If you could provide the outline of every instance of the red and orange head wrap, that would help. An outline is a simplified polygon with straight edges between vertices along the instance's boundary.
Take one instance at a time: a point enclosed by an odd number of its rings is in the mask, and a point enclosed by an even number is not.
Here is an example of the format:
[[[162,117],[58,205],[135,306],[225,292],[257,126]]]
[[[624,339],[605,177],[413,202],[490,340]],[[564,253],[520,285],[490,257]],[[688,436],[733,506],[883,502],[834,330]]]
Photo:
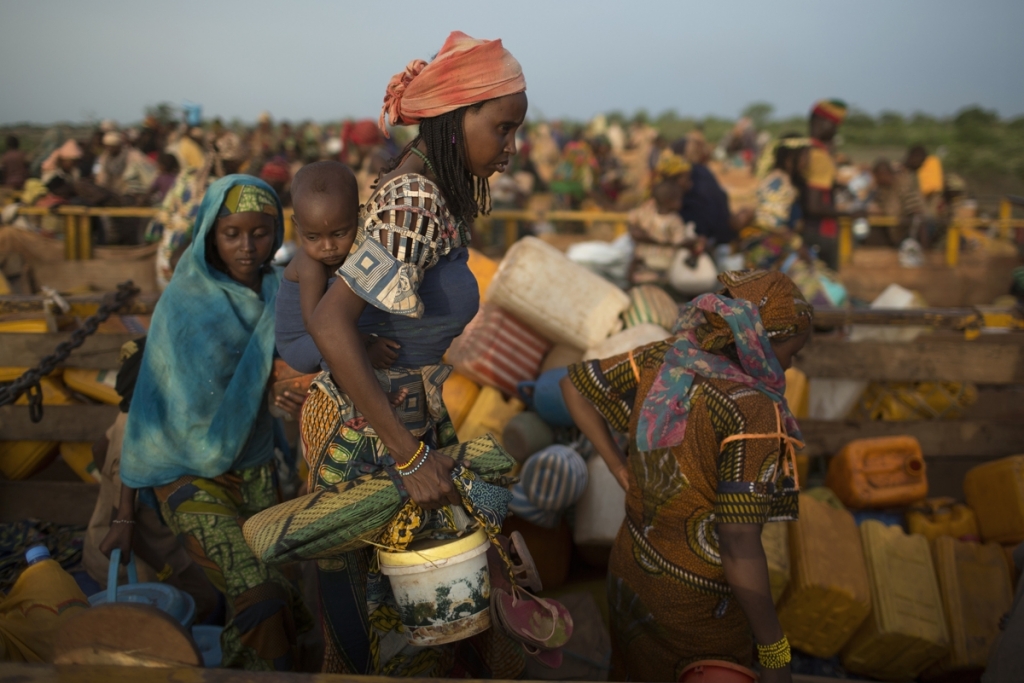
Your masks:
[[[378,124],[387,137],[385,115],[393,125],[409,125],[476,103],[525,91],[526,83],[520,64],[503,46],[501,40],[478,40],[455,30],[449,36],[435,58],[429,63],[420,59],[409,62],[404,71],[393,76],[388,85]]]
[[[821,100],[814,105],[811,112],[812,116],[819,116],[830,120],[839,125],[843,122],[847,114],[847,106],[844,101],[835,99],[829,100]]]

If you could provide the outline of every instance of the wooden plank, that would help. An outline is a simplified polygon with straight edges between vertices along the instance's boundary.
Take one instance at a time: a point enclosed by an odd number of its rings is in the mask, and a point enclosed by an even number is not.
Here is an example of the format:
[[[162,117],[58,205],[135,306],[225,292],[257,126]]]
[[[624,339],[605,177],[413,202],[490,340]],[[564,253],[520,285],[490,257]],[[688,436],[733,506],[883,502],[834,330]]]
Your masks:
[[[856,439],[903,435],[915,436],[921,444],[924,455],[930,458],[963,458],[992,459],[1024,452],[1024,421],[959,420],[941,421],[888,422],[882,421],[848,422],[801,419],[799,423],[807,446],[806,453],[811,456],[835,454],[851,441]]]
[[[1020,385],[986,386],[977,386],[978,391],[977,398],[974,404],[965,408],[960,417],[964,419],[983,419],[999,421],[1020,420],[1024,411],[1024,386]]]
[[[15,295],[0,295],[0,315],[35,313],[41,313],[54,306],[48,305],[49,299],[44,295]],[[92,315],[110,293],[97,293],[95,294],[63,297],[65,301],[72,307],[72,311],[76,314],[85,316]],[[155,293],[137,295],[117,312],[121,314],[132,315],[152,314],[159,296]]]
[[[102,437],[116,418],[119,408],[112,405],[92,405],[44,406],[43,419],[38,423],[33,423],[29,416],[29,407],[24,405],[0,406],[0,440],[94,441]]]
[[[911,342],[854,342],[822,337],[814,338],[796,359],[797,366],[810,377],[839,378],[890,381],[968,381],[986,384],[1024,384],[1024,334],[988,335],[972,341],[950,336],[927,335]]]
[[[75,665],[56,666],[49,664],[0,663],[0,673],[3,682],[32,683],[173,683],[179,681],[191,681],[207,683],[393,683],[393,678],[357,675],[283,673],[279,672],[254,672],[225,669],[199,669],[192,667],[154,667]],[[793,683],[833,683],[841,680],[836,678],[797,674],[792,674]],[[411,678],[409,682],[438,683],[449,679]]]
[[[27,480],[14,482],[0,481],[0,523],[8,523],[33,518],[57,524],[78,525],[86,525],[91,517],[99,491],[99,485],[82,482],[60,482]]]
[[[837,327],[855,324],[911,326],[925,326],[956,330],[960,330],[981,325],[981,316],[978,311],[972,308],[933,308],[911,309],[861,309],[822,307],[815,307],[814,316],[814,325],[820,327]]]
[[[47,285],[58,291],[72,291],[85,287],[100,291],[115,291],[118,283],[131,279],[143,294],[154,294],[159,291],[156,282],[155,254],[149,258],[136,260],[117,260],[97,259],[48,263],[37,263],[32,266],[33,279],[37,289]]]
[[[54,352],[58,344],[70,338],[70,333],[10,333],[0,335],[0,362],[7,367],[33,367],[44,357]],[[86,338],[82,346],[72,352],[66,363],[68,366],[99,369],[116,369],[120,367],[119,358],[120,349],[123,344],[140,336],[136,334],[105,334],[99,333]]]

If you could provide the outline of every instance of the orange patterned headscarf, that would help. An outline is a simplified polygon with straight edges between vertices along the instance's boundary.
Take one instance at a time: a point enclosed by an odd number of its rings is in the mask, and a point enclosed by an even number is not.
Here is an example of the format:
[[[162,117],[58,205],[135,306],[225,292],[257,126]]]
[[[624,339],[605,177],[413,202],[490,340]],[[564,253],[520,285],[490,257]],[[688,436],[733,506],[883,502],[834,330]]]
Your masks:
[[[477,40],[457,30],[450,34],[435,58],[429,63],[420,59],[409,62],[404,71],[393,76],[388,85],[378,123],[385,136],[389,136],[385,121],[386,115],[393,125],[409,125],[476,103],[525,91],[526,83],[520,64],[503,46],[501,40]]]
[[[793,281],[782,272],[757,270],[753,271],[733,271],[720,273],[718,279],[725,287],[721,294],[733,299],[742,299],[750,302],[758,309],[768,339],[779,341],[798,335],[810,329],[813,315],[813,308]],[[728,323],[720,316],[712,312],[705,312],[706,323],[697,329],[697,337],[702,348],[708,351],[719,351],[735,341],[734,334]]]

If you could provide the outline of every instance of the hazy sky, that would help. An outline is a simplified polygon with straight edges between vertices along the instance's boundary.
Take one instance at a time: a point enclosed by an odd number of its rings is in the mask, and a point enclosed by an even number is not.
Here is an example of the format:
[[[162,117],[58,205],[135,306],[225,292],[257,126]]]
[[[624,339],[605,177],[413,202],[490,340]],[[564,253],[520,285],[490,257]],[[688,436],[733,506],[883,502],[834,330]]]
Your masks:
[[[646,109],[653,114],[673,107],[682,115],[734,115],[755,99],[774,103],[779,114],[804,113],[817,97],[839,97],[874,114],[884,109],[945,115],[974,102],[1008,116],[1024,114],[1024,5],[1021,0],[816,0],[732,1],[638,0],[536,1],[390,0],[382,2],[231,0],[0,0],[0,123],[114,118],[125,123],[140,120],[145,104],[189,100],[203,104],[205,115],[252,120],[265,108],[277,118],[326,120],[350,116],[377,116],[387,80],[412,58],[430,58],[454,28],[485,39],[500,37],[524,66],[532,116],[585,118],[599,111]]]

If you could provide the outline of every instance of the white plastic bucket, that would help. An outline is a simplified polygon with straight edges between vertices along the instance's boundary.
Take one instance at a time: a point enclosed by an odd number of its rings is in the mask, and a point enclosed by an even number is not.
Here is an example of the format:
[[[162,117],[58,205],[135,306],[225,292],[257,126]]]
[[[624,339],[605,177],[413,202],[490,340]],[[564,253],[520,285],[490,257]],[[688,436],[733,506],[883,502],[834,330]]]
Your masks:
[[[490,542],[482,529],[468,536],[450,541],[430,541],[413,543],[405,552],[379,552],[381,571],[389,578],[409,643],[418,646],[435,646],[464,639],[490,629],[490,584],[486,554]]]
[[[587,489],[576,505],[576,523],[573,535],[576,544],[582,546],[611,546],[625,518],[626,493],[615,478],[600,455],[594,454],[587,462],[589,480]]]

